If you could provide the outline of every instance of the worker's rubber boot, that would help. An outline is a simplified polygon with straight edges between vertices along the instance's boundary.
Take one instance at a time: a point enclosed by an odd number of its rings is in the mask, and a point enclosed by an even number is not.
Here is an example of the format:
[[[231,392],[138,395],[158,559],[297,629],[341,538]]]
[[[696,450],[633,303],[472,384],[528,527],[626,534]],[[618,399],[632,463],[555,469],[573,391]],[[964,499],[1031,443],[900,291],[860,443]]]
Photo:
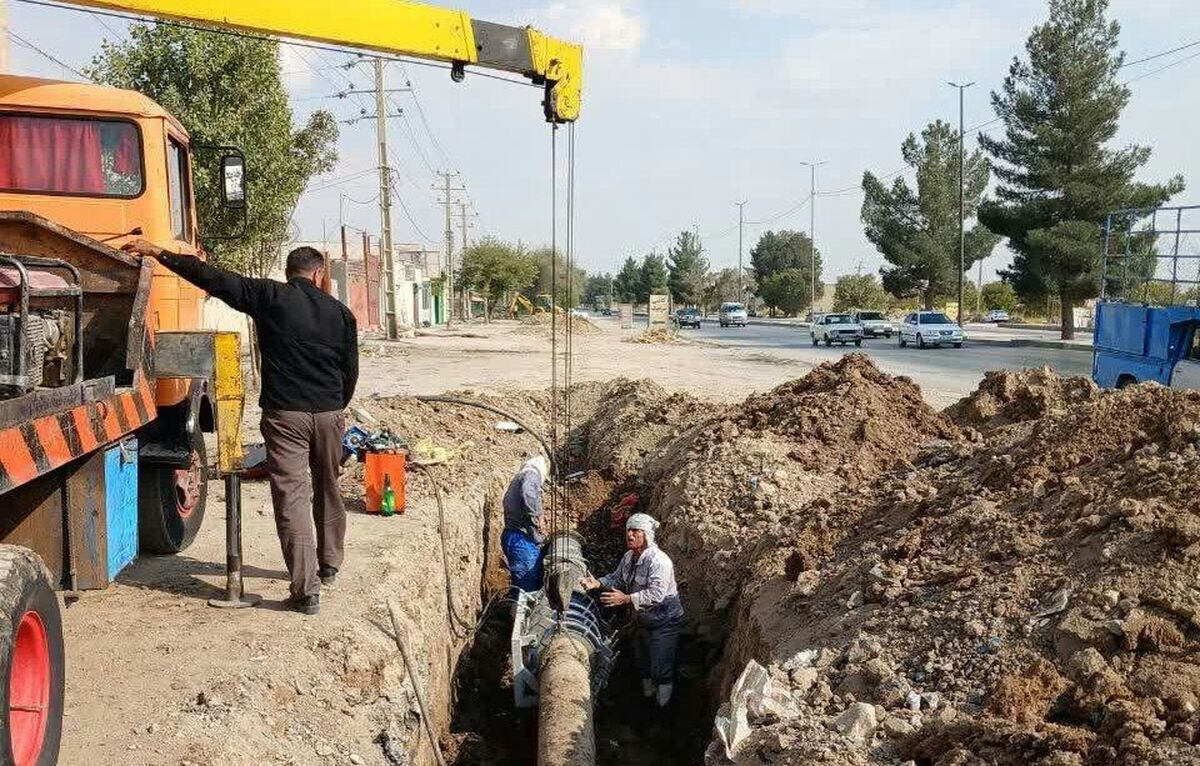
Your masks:
[[[667,706],[671,699],[673,691],[673,684],[661,684],[657,686],[657,691],[656,700],[658,707],[662,708]]]
[[[655,695],[655,683],[650,679],[644,677],[641,681],[642,685],[643,695],[647,698],[653,698]]]

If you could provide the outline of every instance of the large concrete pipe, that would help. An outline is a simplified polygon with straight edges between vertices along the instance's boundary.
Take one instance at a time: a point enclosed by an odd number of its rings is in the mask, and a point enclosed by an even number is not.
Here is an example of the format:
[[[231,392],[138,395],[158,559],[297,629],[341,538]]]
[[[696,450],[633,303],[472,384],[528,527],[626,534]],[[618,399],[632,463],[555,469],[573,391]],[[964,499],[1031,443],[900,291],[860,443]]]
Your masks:
[[[594,766],[595,758],[591,673],[591,648],[587,641],[569,632],[558,632],[551,640],[547,649],[542,653],[539,672],[538,766]]]

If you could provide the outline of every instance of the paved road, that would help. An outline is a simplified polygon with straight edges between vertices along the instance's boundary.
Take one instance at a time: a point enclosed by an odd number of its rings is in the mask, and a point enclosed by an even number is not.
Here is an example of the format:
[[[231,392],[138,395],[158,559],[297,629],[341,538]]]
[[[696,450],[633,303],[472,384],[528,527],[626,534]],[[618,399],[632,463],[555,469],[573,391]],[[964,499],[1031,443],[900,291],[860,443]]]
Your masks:
[[[744,328],[720,328],[716,323],[704,323],[699,330],[683,329],[683,337],[693,337],[751,354],[762,354],[765,360],[778,359],[782,364],[791,361],[812,365],[838,358],[843,354],[861,350],[871,356],[880,368],[892,374],[909,376],[920,385],[928,398],[941,402],[953,401],[974,389],[986,371],[1000,369],[1018,370],[1023,368],[1049,366],[1061,374],[1090,376],[1092,354],[1073,350],[1042,348],[1015,348],[987,345],[971,346],[970,342],[962,349],[946,348],[919,350],[911,347],[900,349],[895,339],[867,339],[859,350],[853,346],[812,347],[807,328],[764,325],[751,325]]]

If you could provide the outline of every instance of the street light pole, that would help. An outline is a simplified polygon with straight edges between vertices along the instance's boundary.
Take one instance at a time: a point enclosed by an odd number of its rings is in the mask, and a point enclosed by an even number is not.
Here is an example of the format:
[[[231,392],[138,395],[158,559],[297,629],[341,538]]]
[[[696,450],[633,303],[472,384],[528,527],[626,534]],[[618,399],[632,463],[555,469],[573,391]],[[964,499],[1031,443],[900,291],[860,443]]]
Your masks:
[[[744,216],[744,207],[747,203],[747,201],[735,203],[739,208],[739,236],[737,281],[738,287],[738,302],[744,302],[743,271],[743,238]]]
[[[815,206],[816,194],[815,187],[817,166],[825,165],[827,161],[822,160],[813,162],[801,162],[800,165],[810,167],[810,196],[809,200],[810,210],[810,281],[811,285],[810,306],[810,314],[815,316],[816,300],[816,256],[815,233]]]
[[[958,282],[958,303],[957,322],[961,328],[963,325],[963,313],[965,270],[965,123],[964,118],[965,90],[976,83],[972,82],[961,85],[950,81],[949,85],[957,89],[959,93],[960,119],[959,146],[959,259]]]

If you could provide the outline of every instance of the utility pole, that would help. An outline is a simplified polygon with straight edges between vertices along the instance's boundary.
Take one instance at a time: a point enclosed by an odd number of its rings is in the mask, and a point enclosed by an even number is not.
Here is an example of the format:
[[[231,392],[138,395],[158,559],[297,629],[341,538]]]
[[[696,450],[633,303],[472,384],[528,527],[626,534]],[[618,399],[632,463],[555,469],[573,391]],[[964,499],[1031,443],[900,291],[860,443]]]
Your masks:
[[[446,311],[446,327],[453,327],[454,301],[454,268],[453,253],[454,247],[452,221],[452,206],[458,202],[451,196],[453,191],[465,191],[465,187],[451,187],[452,178],[458,173],[449,171],[444,171],[439,173],[443,180],[443,187],[433,187],[443,193],[443,199],[439,201],[444,207],[445,223],[446,272],[443,280]],[[465,227],[464,229],[464,243],[465,241]]]
[[[394,340],[397,336],[398,324],[395,303],[395,289],[392,234],[391,227],[391,184],[386,131],[386,93],[384,87],[384,68],[382,59],[377,57],[374,60],[375,99],[376,105],[376,129],[378,148],[379,176],[380,191],[379,196],[381,223],[381,262],[384,279],[384,328],[386,337]]]
[[[815,209],[816,193],[815,188],[817,167],[828,163],[823,160],[811,162],[801,162],[800,165],[810,167],[811,174],[810,179],[810,196],[809,200],[810,210],[810,260],[811,292],[810,315],[816,316],[816,253],[815,230]]]
[[[743,201],[735,203],[739,209],[738,269],[737,272],[738,296],[739,302],[744,302],[745,294],[743,284],[743,240],[744,218],[744,208],[748,201]]]
[[[466,201],[458,200],[460,224],[460,251],[465,252],[468,246],[468,228],[474,225],[468,223],[467,205]],[[463,299],[463,306],[464,316],[470,313],[470,305],[464,290]]]
[[[962,84],[950,82],[949,85],[957,89],[959,93],[960,119],[959,144],[959,259],[958,282],[958,310],[957,321],[960,327],[963,325],[963,311],[965,272],[965,90],[975,84],[974,82]]]

